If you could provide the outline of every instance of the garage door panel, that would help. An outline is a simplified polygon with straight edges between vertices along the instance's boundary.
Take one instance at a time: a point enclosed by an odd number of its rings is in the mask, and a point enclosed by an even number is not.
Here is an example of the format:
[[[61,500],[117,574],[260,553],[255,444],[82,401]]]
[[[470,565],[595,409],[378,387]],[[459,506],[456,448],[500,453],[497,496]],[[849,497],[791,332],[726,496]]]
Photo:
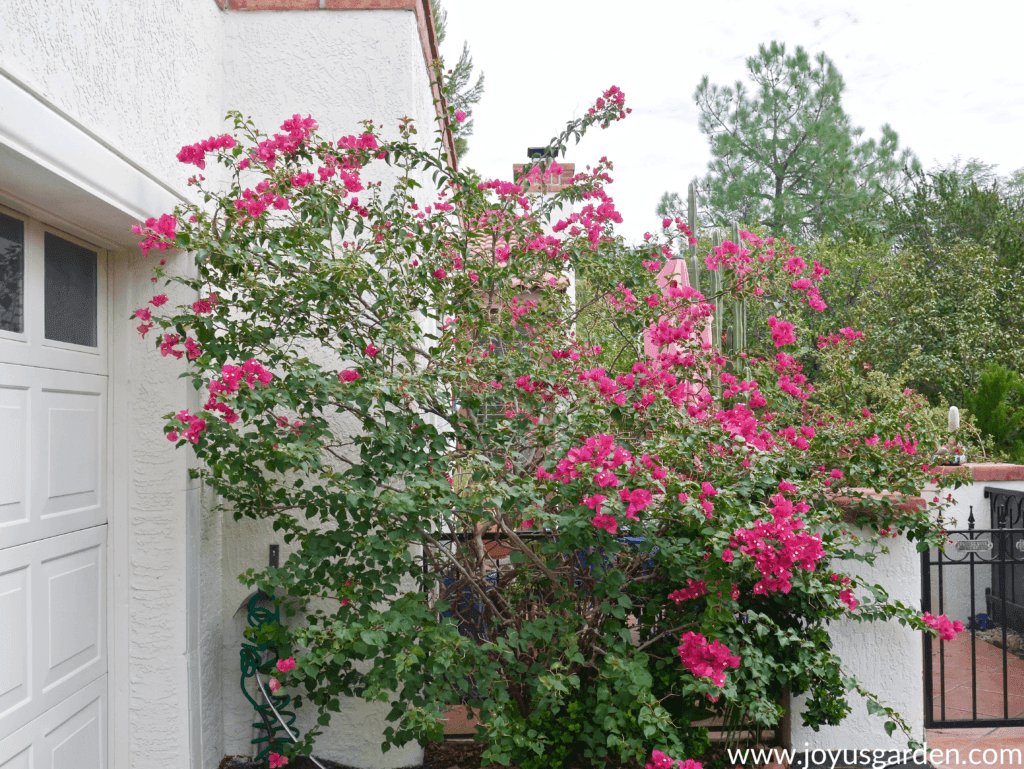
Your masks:
[[[43,563],[42,570],[47,583],[48,633],[48,658],[43,690],[48,690],[75,673],[97,661],[102,641],[100,602],[102,574],[102,556],[99,545]]]
[[[0,714],[11,711],[30,697],[29,687],[31,659],[29,655],[29,566],[23,565],[0,574],[0,642],[0,649],[4,650],[9,664],[0,665]]]
[[[0,769],[103,769],[106,765],[107,678],[105,674],[73,694],[5,739],[0,739]]]
[[[106,529],[103,525],[6,549],[2,553],[4,571],[0,576],[0,592],[11,604],[12,612],[0,614],[0,638],[12,638],[11,649],[17,649],[18,658],[11,655],[9,669],[22,671],[18,676],[5,671],[8,691],[0,696],[0,738],[10,734],[106,672],[106,630],[105,555]]]
[[[29,413],[29,387],[0,386],[0,436],[4,436],[0,443],[0,526],[28,520],[28,503],[29,479],[27,458],[29,447],[28,435]]]
[[[107,521],[105,476],[107,379],[99,376],[18,365],[0,364],[0,424],[10,425],[13,446],[2,449],[5,460],[0,468],[0,549],[97,525]]]
[[[103,410],[100,393],[59,392],[43,389],[42,394],[42,407],[46,417],[47,430],[46,481],[46,498],[41,511],[41,519],[98,507],[100,488],[100,465]]]

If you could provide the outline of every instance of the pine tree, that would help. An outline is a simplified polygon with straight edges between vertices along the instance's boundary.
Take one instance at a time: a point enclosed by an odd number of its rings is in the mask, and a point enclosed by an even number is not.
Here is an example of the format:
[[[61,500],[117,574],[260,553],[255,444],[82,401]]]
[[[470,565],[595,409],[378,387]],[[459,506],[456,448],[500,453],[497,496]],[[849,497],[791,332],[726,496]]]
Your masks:
[[[754,87],[750,92],[742,81],[733,87],[713,85],[705,75],[693,95],[700,112],[699,128],[710,140],[712,157],[708,173],[699,185],[703,218],[715,225],[732,220],[767,226],[773,233],[791,238],[839,234],[871,220],[880,209],[886,189],[898,182],[903,166],[917,164],[908,151],[899,149],[897,133],[888,125],[883,126],[881,140],[862,140],[863,129],[854,126],[840,105],[845,82],[831,60],[822,52],[811,58],[801,46],[787,56],[785,45],[774,41],[746,61],[749,78]],[[667,192],[658,208],[671,213],[677,200]]]
[[[473,132],[473,107],[480,102],[484,92],[484,72],[480,73],[475,83],[471,85],[474,67],[467,40],[463,42],[462,52],[454,67],[445,70],[446,77],[443,79],[442,90],[448,105],[456,110],[466,112],[466,118],[459,126],[455,140],[456,156],[462,160],[468,152],[468,138]],[[445,41],[447,29],[447,13],[439,0],[433,0],[432,7],[434,24],[439,46]],[[441,65],[443,70],[445,65],[442,59]]]

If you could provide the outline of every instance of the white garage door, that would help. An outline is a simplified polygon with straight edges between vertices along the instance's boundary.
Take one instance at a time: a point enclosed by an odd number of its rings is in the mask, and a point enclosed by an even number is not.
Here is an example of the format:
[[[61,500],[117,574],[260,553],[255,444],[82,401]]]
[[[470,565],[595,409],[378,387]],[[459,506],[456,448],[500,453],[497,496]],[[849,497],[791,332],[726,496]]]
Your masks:
[[[106,617],[107,586],[106,559],[108,497],[106,303],[106,254],[12,211],[0,210],[0,769],[106,769],[107,670]]]

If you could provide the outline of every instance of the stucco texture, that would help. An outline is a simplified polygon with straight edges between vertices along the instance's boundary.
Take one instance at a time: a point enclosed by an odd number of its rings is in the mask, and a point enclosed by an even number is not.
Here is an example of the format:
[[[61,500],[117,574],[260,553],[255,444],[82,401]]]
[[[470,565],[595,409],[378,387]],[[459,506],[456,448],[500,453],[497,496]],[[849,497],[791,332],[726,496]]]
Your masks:
[[[896,709],[911,727],[914,739],[923,742],[923,662],[921,634],[894,622],[863,623],[842,619],[828,627],[835,653],[867,689],[879,697],[882,702]],[[852,709],[850,715],[837,727],[822,726],[818,732],[802,725],[798,714],[803,708],[805,697],[794,697],[790,737],[792,747],[797,750],[892,750],[905,748],[906,743],[898,729],[891,739],[884,731],[885,718],[868,714],[865,700],[854,692],[847,697]],[[902,537],[889,542],[889,554],[879,553],[873,565],[855,561],[844,562],[843,571],[868,583],[881,585],[891,598],[910,606],[920,606],[920,558],[915,544]],[[854,591],[858,598],[864,600],[863,591]]]
[[[3,0],[3,32],[0,36],[0,66],[58,109],[165,182],[183,191],[187,177],[174,156],[180,146],[221,131],[223,115],[221,64],[222,14],[211,0],[162,0],[153,3],[130,0],[48,0]]]
[[[322,135],[332,139],[363,131],[360,120],[372,118],[384,137],[397,138],[399,118],[413,117],[424,147],[432,143],[435,112],[415,14],[409,11],[227,13],[225,29],[225,82],[229,84],[229,105],[252,117],[261,130],[274,133],[283,119],[295,113],[316,117]],[[294,550],[273,531],[271,521],[235,520],[229,514],[223,517],[223,648],[221,653],[225,747],[226,754],[252,755],[252,710],[239,689],[239,650],[246,621],[244,604],[251,592],[236,579],[244,570],[267,566],[269,544],[280,544],[282,563]],[[388,707],[348,698],[316,745],[315,755],[365,769],[390,769],[421,763],[423,749],[414,743],[384,754],[379,750]],[[297,726],[304,732],[316,722],[314,709],[299,710]],[[381,192],[388,194],[394,177],[376,176],[372,165],[363,180],[385,182]],[[324,366],[341,369],[343,363],[309,351],[312,359]],[[341,434],[354,432],[359,425],[339,419],[334,428]]]

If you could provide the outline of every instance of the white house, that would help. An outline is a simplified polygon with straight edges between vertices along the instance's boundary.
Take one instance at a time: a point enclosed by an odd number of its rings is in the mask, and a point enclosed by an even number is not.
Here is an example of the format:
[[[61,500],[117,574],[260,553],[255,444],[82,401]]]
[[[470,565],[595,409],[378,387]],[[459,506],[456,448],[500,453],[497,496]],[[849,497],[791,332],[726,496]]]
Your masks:
[[[225,131],[225,111],[237,108],[270,133],[294,113],[313,114],[326,137],[352,133],[369,117],[396,135],[398,118],[412,116],[426,138],[438,113],[429,65],[438,53],[428,0],[0,0],[0,654],[0,768],[216,768],[225,755],[249,753],[253,715],[238,692],[241,619],[236,612],[246,595],[236,576],[247,568],[266,566],[270,528],[219,519],[188,472],[189,453],[175,449],[162,435],[163,414],[191,405],[180,362],[159,356],[134,330],[130,315],[152,295],[150,262],[142,257],[129,227],[187,200],[189,168],[174,159],[179,147]],[[360,710],[356,702],[323,740],[327,757],[365,766],[408,766],[422,759],[416,747],[379,757],[379,711]],[[172,268],[187,269],[187,255],[165,253]]]

